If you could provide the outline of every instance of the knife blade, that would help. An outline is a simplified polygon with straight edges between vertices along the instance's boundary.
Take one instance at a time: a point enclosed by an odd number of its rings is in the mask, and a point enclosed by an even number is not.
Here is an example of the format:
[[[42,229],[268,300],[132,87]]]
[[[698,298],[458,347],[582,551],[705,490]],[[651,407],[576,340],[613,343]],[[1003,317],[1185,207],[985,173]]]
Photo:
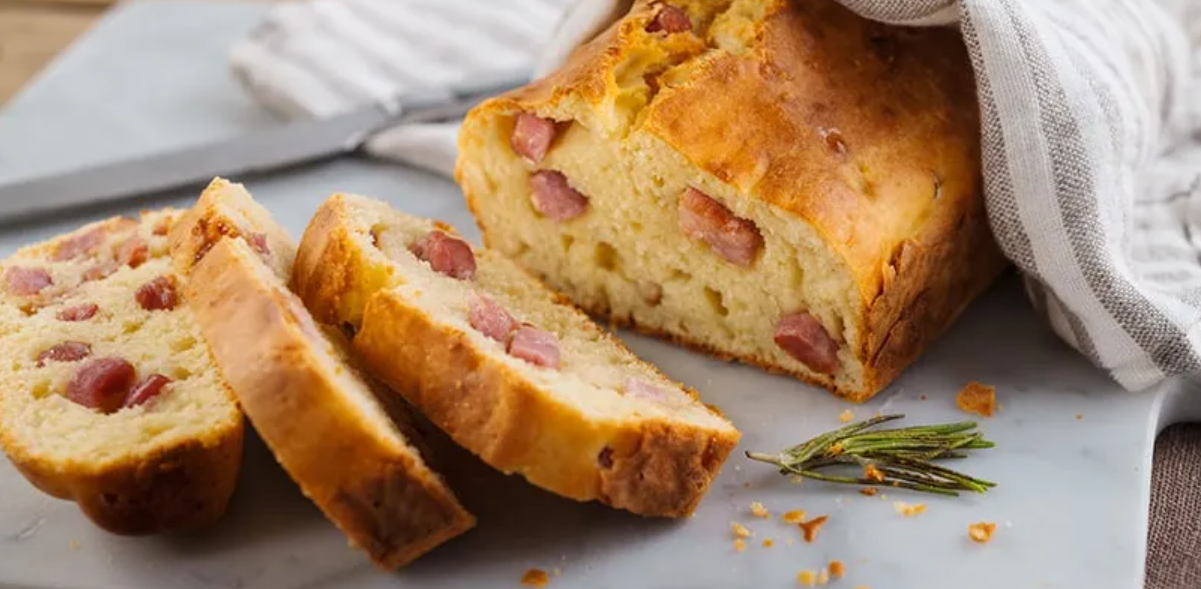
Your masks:
[[[17,221],[82,205],[89,205],[135,197],[208,182],[215,176],[238,176],[266,172],[318,161],[354,152],[374,133],[397,124],[440,121],[460,117],[484,99],[525,83],[526,76],[506,73],[439,90],[413,91],[393,101],[368,105],[328,118],[290,123],[279,127],[222,140],[163,152],[149,156],[101,164],[65,173],[19,181],[0,186],[0,222]]]

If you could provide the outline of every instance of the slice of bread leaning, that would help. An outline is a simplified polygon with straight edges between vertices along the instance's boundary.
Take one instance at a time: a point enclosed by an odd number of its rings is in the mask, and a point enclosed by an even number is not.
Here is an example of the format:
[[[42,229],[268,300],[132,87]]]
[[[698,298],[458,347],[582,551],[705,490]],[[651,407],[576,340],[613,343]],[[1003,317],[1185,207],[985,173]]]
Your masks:
[[[0,445],[13,463],[34,485],[53,496],[77,502],[85,514],[103,528],[122,535],[190,530],[219,520],[235,487],[242,455],[243,420],[235,401],[207,349],[200,330],[185,302],[182,280],[172,272],[167,235],[180,212],[165,210],[141,214],[140,219],[112,218],[23,249],[0,264]]]
[[[353,341],[365,364],[459,443],[500,471],[519,474],[540,487],[576,500],[594,500],[646,516],[682,517],[694,511],[740,435],[726,419],[634,355],[617,340],[501,254],[487,250],[472,250],[448,225],[399,213],[384,203],[359,196],[335,195],[319,209],[302,239],[294,277],[294,287],[318,317],[357,332]]]
[[[542,80],[483,103],[462,124],[457,175],[488,247],[504,252],[591,312],[715,353],[794,375],[860,402],[876,394],[913,361],[1007,265],[990,234],[983,201],[978,117],[971,66],[958,32],[947,28],[896,27],[867,21],[833,0],[637,0],[628,14],[574,53],[567,64]]]
[[[382,405],[372,387],[352,363],[345,338],[335,330],[317,325],[287,284],[296,247],[289,236],[241,186],[217,179],[206,189],[195,206],[172,231],[172,247],[178,269],[189,276],[188,299],[214,355],[252,424],[291,477],[336,525],[383,569],[397,569],[474,526],[474,520],[406,436],[403,412]]]

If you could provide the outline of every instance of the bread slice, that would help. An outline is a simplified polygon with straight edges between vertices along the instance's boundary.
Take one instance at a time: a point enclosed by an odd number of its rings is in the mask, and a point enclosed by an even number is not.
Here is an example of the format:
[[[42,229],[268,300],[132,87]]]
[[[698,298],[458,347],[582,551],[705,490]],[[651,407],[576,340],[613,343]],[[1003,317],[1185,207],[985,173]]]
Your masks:
[[[182,283],[172,271],[167,234],[180,212],[168,210],[141,214],[140,219],[111,218],[21,250],[0,264],[0,446],[20,472],[40,489],[56,497],[75,501],[97,525],[121,535],[188,530],[213,523],[222,516],[236,484],[242,454],[243,420],[232,395],[211,358],[190,309],[184,304]]]
[[[872,397],[908,366],[1007,265],[989,231],[982,195],[978,115],[970,64],[957,30],[895,27],[865,20],[833,0],[637,0],[628,15],[574,53],[568,63],[548,77],[484,103],[470,113],[461,129],[457,175],[488,246],[510,256],[590,312],[715,353],[799,377],[858,402]]]
[[[213,353],[256,430],[298,485],[346,535],[383,569],[397,569],[474,526],[474,520],[407,438],[401,411],[388,411],[348,356],[346,339],[334,329],[319,327],[286,285],[296,247],[287,234],[240,185],[216,179],[172,233],[176,264],[191,276],[186,292]]]
[[[579,501],[595,500],[642,515],[680,517],[694,511],[740,435],[726,419],[635,356],[618,341],[502,255],[488,250],[471,250],[449,225],[401,214],[384,203],[353,195],[335,195],[319,209],[303,238],[296,265],[294,286],[318,317],[358,331],[353,341],[365,364],[459,443],[500,471],[520,474],[540,487]]]

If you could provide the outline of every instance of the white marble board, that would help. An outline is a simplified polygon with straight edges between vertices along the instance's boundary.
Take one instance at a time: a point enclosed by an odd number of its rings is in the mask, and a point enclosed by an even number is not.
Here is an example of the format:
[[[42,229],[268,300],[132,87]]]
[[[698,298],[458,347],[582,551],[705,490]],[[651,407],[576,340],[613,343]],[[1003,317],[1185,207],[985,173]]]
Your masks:
[[[383,574],[368,564],[294,487],[255,437],[249,442],[240,486],[224,523],[200,534],[154,538],[119,538],[93,528],[73,505],[37,493],[6,463],[0,463],[0,587],[34,588],[385,587],[518,587],[522,573],[533,566],[553,572],[550,588],[796,587],[796,573],[840,559],[849,573],[830,587],[886,589],[969,587],[1134,588],[1142,586],[1151,454],[1155,435],[1165,424],[1196,417],[1200,408],[1179,382],[1140,394],[1126,394],[1059,342],[1031,311],[1011,275],[971,308],[955,328],[887,391],[868,404],[853,407],[811,387],[747,367],[719,362],[645,337],[621,333],[634,350],[724,409],[745,434],[695,518],[680,522],[646,520],[604,508],[563,500],[487,469],[461,451],[442,456],[462,499],[479,517],[479,527],[397,574]],[[276,123],[240,96],[221,68],[222,49],[250,25],[263,7],[233,3],[160,2],[128,4],[105,21],[0,116],[0,180],[73,166],[104,153],[136,153]],[[836,416],[848,407],[860,418],[882,411],[906,413],[910,423],[963,420],[952,397],[968,379],[997,385],[1002,411],[981,426],[999,446],[958,465],[1001,486],[987,495],[950,499],[900,492],[870,499],[849,488],[806,482],[796,487],[768,467],[742,459],[742,450],[776,450],[840,425]],[[456,186],[440,178],[385,164],[346,159],[248,181],[250,189],[298,236],[320,200],[337,189],[383,197],[406,211],[443,218],[477,238]],[[16,225],[0,225],[0,257],[24,243],[66,230],[91,217],[169,204],[186,205],[192,195],[182,193]],[[792,508],[831,517],[811,545],[777,515]],[[992,543],[978,546],[967,539],[966,526],[982,519],[1000,524]],[[745,553],[734,550],[730,521],[743,522],[756,533]],[[895,513],[893,501],[926,502],[929,511],[911,519]],[[774,514],[771,522],[752,517],[747,510],[751,501],[760,501]],[[167,37],[188,50],[146,51]],[[135,68],[124,59],[139,55]]]

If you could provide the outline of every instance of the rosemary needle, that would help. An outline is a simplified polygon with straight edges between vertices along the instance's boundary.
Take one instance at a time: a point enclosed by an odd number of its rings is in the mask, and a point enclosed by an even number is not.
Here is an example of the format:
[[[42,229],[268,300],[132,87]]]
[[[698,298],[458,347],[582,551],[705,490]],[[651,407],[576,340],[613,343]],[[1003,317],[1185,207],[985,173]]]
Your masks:
[[[976,422],[968,422],[889,429],[871,429],[878,425],[903,418],[904,415],[879,416],[826,433],[776,454],[746,452],[747,458],[777,466],[782,473],[835,483],[891,487],[938,494],[956,496],[962,491],[984,493],[997,484],[935,464],[932,460],[965,458],[970,450],[991,448],[995,445],[976,430]],[[841,466],[853,466],[865,471],[862,476],[837,475],[818,471]]]

